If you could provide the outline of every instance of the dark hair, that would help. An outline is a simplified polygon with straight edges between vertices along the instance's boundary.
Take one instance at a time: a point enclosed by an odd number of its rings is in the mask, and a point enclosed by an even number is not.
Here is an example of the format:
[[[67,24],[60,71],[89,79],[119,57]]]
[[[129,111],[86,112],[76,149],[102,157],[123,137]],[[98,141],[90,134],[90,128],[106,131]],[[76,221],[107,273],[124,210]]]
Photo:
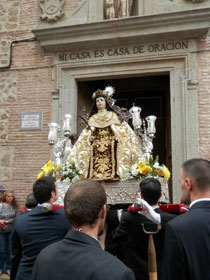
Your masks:
[[[144,199],[145,200],[151,205],[156,205],[160,197],[161,193],[161,186],[160,181],[154,178],[147,178],[142,181],[141,180],[140,186],[140,190],[142,195]]]
[[[96,98],[92,99],[94,100],[92,105],[88,119],[93,115],[97,113],[98,111],[98,109],[96,105],[96,99],[100,97],[103,97],[105,101],[106,105],[106,109],[109,111],[112,111],[116,113],[110,106],[108,102],[107,103],[107,99],[104,95],[100,94],[102,95],[98,95]]]
[[[64,198],[64,210],[67,218],[72,226],[90,225],[94,225],[98,218],[99,213],[103,205],[106,204],[106,194],[104,189],[101,183],[97,181],[91,180],[81,180],[71,185]]]
[[[50,176],[48,177],[43,177],[39,179],[34,183],[33,188],[33,193],[35,198],[38,203],[42,203],[47,202],[51,199],[51,193],[52,191],[56,193],[55,180],[55,178]]]
[[[0,203],[1,203],[3,199],[3,194],[4,196],[3,192],[0,192]]]
[[[29,209],[32,209],[36,207],[38,203],[37,202],[35,199],[34,195],[35,194],[31,193],[27,195],[25,202],[25,207]]]
[[[183,175],[185,178],[189,176],[190,177],[194,179],[197,187],[204,190],[205,189],[209,189],[210,187],[210,161],[200,158],[194,158],[184,162],[182,166],[183,170]]]
[[[5,202],[6,200],[6,195],[10,193],[12,193],[13,195],[13,199],[11,203],[13,209],[18,209],[18,204],[14,195],[14,191],[15,190],[10,189],[6,189],[8,190],[5,190],[2,200],[2,202]]]

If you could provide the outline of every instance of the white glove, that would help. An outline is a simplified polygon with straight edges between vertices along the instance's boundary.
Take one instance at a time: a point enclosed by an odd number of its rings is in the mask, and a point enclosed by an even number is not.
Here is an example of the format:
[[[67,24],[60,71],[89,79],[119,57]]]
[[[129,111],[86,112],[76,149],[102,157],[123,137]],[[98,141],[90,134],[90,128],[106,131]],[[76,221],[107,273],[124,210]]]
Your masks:
[[[123,213],[123,209],[118,209],[117,212],[117,214],[119,222],[121,221],[122,213]]]
[[[52,210],[52,205],[49,203],[43,203],[42,205],[42,209],[44,212],[48,212]]]
[[[141,197],[137,197],[136,200],[136,208],[139,209],[138,213],[144,216],[150,220],[154,223],[156,224],[160,224],[161,222],[161,218],[160,214],[156,213],[152,207],[152,206],[149,205],[145,200],[140,198]]]

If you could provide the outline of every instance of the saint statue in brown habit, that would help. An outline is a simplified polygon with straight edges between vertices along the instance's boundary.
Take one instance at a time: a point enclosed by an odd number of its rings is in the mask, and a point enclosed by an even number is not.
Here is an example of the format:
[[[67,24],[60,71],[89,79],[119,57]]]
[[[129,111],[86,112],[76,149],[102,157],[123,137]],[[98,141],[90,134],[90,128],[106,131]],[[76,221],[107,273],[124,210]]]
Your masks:
[[[74,145],[67,161],[75,163],[77,167],[82,173],[83,177],[96,180],[118,180],[123,179],[134,163],[143,159],[143,153],[137,136],[125,120],[126,116],[126,113],[121,111],[119,107],[115,106],[108,90],[102,90],[98,89],[92,96],[94,102],[89,116],[88,125],[82,132],[76,143]]]

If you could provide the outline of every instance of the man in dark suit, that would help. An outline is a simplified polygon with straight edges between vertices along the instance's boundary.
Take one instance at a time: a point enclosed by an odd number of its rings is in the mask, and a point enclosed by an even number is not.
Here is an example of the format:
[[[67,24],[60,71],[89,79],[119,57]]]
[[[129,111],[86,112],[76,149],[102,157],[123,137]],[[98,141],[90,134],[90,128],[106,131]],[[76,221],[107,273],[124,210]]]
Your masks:
[[[197,158],[186,161],[182,166],[179,176],[181,195],[181,201],[186,204],[190,204],[189,212],[179,216],[167,224],[166,230],[164,260],[163,279],[166,280],[184,280],[188,279],[193,280],[210,279],[210,161],[198,158]]]
[[[54,177],[43,177],[35,182],[33,186],[33,193],[36,200],[39,204],[32,210],[27,212],[23,215],[18,216],[16,219],[14,229],[12,235],[12,252],[11,275],[11,280],[30,280],[31,278],[32,268],[36,258],[40,251],[45,247],[50,244],[63,239],[70,227],[63,210],[61,209],[54,212],[50,211],[50,212],[43,211],[42,207],[42,203],[52,203],[57,200],[58,192]]]
[[[41,280],[45,279],[56,280],[60,279],[65,280],[85,280],[89,279],[106,280],[135,280],[134,273],[119,260],[107,252],[103,251],[97,239],[97,238],[103,231],[106,214],[106,193],[100,182],[91,180],[80,180],[72,185],[66,193],[64,203],[64,209],[67,217],[72,226],[72,230],[68,232],[66,236],[63,240],[53,244],[42,250],[37,259],[34,266],[32,276],[32,280]]]
[[[134,271],[136,279],[143,280],[149,280],[148,263],[148,235],[143,230],[142,224],[144,224],[145,230],[154,232],[157,230],[157,226],[144,216],[140,215],[140,214],[127,211],[122,214],[121,220],[119,226],[113,231],[112,235],[113,239],[112,244],[110,247],[110,251],[114,254],[122,243],[126,243],[123,262]],[[175,217],[174,215],[167,213],[161,211],[158,206],[158,202],[161,196],[161,185],[159,181],[153,178],[145,178],[140,184],[141,197],[153,208],[156,213],[160,214],[161,218],[161,227],[160,232],[154,235],[154,242],[156,250],[157,262],[158,279],[161,279],[161,268],[163,257],[164,234],[165,224],[170,220]]]

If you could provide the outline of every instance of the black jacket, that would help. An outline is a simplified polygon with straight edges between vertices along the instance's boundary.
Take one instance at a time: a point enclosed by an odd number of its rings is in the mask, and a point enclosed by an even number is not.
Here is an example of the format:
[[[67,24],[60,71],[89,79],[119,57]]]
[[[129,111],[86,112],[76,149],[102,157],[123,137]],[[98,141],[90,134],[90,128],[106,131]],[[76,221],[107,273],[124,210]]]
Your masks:
[[[143,231],[142,222],[144,225],[146,230],[149,231],[156,232],[157,226],[145,217],[137,213],[124,212],[122,216],[121,221],[118,227],[113,231],[112,236],[113,239],[112,244],[112,253],[115,254],[118,250],[118,246],[122,246],[123,242],[125,247],[124,253],[123,262],[134,271],[136,279],[143,280],[149,280],[148,267],[148,235]],[[163,212],[158,208],[154,210],[161,215],[161,228],[158,234],[155,234],[153,237],[156,250],[157,267],[158,275],[158,280],[162,279],[161,276],[161,269],[163,258],[164,237],[165,229],[165,225],[167,222],[175,217],[175,215],[170,214]]]
[[[15,221],[15,225],[12,234],[12,249],[11,272],[10,280],[30,280],[31,278],[32,268],[37,256],[41,250],[51,243],[58,241],[64,238],[70,227],[63,210],[58,210],[54,212],[44,212],[41,206],[38,206],[31,211],[17,217]]]
[[[36,261],[33,269],[32,280],[42,280],[46,279],[53,280],[86,280],[90,279],[103,280],[134,280],[135,278],[133,272],[118,259],[107,252],[103,251],[96,239],[84,233],[74,230],[70,230],[64,239],[47,247],[41,252]]]
[[[200,279],[210,280],[210,201],[203,201],[197,202],[190,208],[189,212],[179,216],[170,222],[168,224],[166,228],[165,249],[164,259],[163,280],[174,280],[184,280],[188,279],[193,280],[202,280]]]

